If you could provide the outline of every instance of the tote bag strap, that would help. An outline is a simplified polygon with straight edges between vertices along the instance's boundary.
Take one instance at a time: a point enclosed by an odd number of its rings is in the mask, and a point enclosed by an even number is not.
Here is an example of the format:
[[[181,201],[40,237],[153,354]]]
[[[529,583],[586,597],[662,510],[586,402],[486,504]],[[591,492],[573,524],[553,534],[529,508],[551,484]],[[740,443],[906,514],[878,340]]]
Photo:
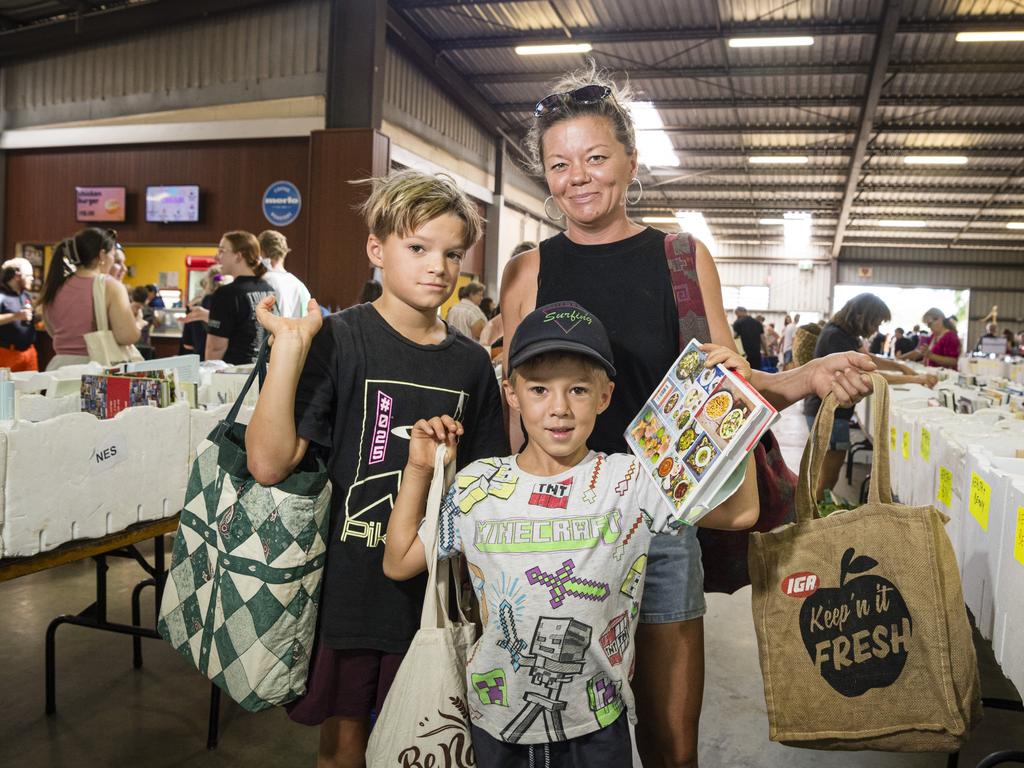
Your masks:
[[[97,331],[105,331],[109,330],[109,325],[106,305],[105,284],[104,275],[96,275],[93,280],[92,289],[93,309],[96,326]]]
[[[240,411],[246,396],[257,376],[259,376],[261,388],[266,377],[267,363],[269,355],[269,335],[267,335],[261,345],[255,364],[225,420],[229,424],[234,424]]]
[[[438,532],[441,509],[441,502],[453,473],[454,461],[446,468],[444,460],[446,449],[445,445],[439,445],[435,454],[434,471],[427,500],[423,536],[426,541],[425,552],[428,577],[421,617],[421,629],[444,628],[452,625],[446,611],[448,593],[451,580],[451,562],[438,563]],[[461,614],[461,602],[459,608]]]
[[[830,393],[823,401],[816,418],[801,460],[800,475],[796,493],[796,514],[798,523],[805,523],[819,516],[814,497],[818,479],[833,427],[835,409],[839,406],[835,396]],[[872,412],[874,416],[871,437],[873,445],[871,473],[868,498],[871,503],[892,504],[889,468],[888,419],[889,401],[888,382],[876,372],[871,377],[873,392]]]
[[[702,342],[710,341],[710,332],[700,287],[696,277],[696,242],[691,235],[683,233],[665,235],[664,248],[678,320],[680,352],[693,337]]]

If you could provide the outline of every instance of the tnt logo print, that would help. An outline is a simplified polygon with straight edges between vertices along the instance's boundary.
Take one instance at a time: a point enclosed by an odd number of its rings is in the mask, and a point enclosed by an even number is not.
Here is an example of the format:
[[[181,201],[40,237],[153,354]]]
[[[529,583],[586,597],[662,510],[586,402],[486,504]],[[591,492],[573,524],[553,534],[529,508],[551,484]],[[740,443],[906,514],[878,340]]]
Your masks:
[[[542,482],[535,484],[528,502],[531,506],[538,506],[550,509],[566,509],[571,491],[573,478],[568,479],[553,483]]]

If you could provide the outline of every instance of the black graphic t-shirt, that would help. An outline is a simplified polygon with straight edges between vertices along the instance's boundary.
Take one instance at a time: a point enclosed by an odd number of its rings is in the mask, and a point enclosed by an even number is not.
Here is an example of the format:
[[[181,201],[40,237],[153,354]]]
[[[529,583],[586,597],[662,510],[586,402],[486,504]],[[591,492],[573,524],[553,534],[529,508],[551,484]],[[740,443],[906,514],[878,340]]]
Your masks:
[[[33,344],[35,337],[35,330],[33,325],[30,321],[16,320],[10,323],[0,326],[0,346],[7,347],[13,347],[20,351],[26,350]],[[15,293],[5,286],[0,285],[0,314],[14,314],[23,310],[26,305],[30,303],[28,292]]]
[[[264,333],[256,319],[255,308],[262,299],[274,294],[272,286],[264,280],[251,276],[238,276],[229,284],[220,288],[213,294],[208,325],[208,334],[228,339],[228,345],[223,358],[224,362],[231,364],[243,364],[255,362]]]
[[[367,648],[396,653],[405,651],[420,622],[425,576],[403,582],[390,581],[382,572],[383,539],[408,455],[409,430],[418,419],[447,414],[463,422],[466,431],[458,447],[458,465],[463,466],[479,458],[508,454],[497,380],[487,352],[477,343],[451,330],[439,345],[423,345],[410,341],[390,327],[371,304],[361,304],[326,318],[312,345],[296,392],[296,433],[329,451],[328,468],[333,485],[330,538],[320,611],[320,638],[331,649]]]

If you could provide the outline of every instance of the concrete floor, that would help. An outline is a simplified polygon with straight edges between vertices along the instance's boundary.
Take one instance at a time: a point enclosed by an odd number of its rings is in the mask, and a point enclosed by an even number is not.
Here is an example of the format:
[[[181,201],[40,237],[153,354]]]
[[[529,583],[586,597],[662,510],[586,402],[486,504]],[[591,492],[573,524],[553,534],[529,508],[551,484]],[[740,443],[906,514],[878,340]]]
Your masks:
[[[57,714],[44,716],[43,639],[48,622],[58,614],[78,611],[94,599],[94,568],[90,560],[0,584],[0,700],[0,766],[15,768],[116,768],[139,765],[155,768],[168,766],[272,768],[313,767],[317,737],[316,730],[292,724],[280,710],[251,715],[226,700],[222,708],[220,748],[211,752],[204,749],[210,686],[162,641],[143,641],[145,664],[141,670],[132,670],[130,638],[65,625],[57,633]],[[943,768],[945,755],[904,755],[873,753],[826,753],[794,749],[769,742],[748,588],[730,596],[710,595],[706,621],[707,680],[702,719],[700,761],[703,768],[788,767]],[[959,765],[972,768],[989,752],[1011,748],[1024,749],[1024,714],[989,711],[964,751]],[[111,621],[129,622],[129,590],[144,575],[135,563],[113,558],[108,576]],[[796,466],[807,430],[799,413],[794,408],[775,429],[791,464]],[[982,678],[984,695],[1010,697],[1015,694],[982,648]],[[145,614],[152,616],[152,589],[143,600]],[[842,495],[857,496],[840,485]]]

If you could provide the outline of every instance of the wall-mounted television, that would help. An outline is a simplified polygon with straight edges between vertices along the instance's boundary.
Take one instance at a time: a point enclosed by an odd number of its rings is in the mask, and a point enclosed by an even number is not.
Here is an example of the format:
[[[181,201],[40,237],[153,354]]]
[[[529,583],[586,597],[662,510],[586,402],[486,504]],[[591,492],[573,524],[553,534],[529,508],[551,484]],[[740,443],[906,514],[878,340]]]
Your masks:
[[[75,186],[76,208],[76,220],[83,223],[104,222],[124,222],[126,218],[126,188],[122,186],[111,187],[105,186],[85,187]]]
[[[195,185],[181,185],[179,186],[147,186],[146,191],[146,222],[197,222],[199,218],[199,187]]]

